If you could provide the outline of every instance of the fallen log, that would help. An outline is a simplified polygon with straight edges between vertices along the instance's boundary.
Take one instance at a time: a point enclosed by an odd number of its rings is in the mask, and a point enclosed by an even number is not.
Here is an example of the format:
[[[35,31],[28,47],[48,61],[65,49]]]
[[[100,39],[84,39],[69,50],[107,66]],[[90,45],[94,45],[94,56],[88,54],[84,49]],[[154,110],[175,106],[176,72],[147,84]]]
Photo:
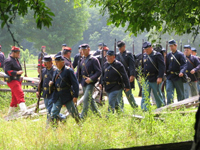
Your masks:
[[[32,81],[30,82],[38,84],[39,83],[39,79],[28,77],[21,77],[23,80],[28,81]],[[4,78],[4,76],[8,76],[3,72],[0,72],[0,78]]]
[[[168,114],[174,114],[178,113],[183,115],[192,113],[196,113],[198,111],[196,110],[192,110],[188,111],[179,111],[175,112],[177,111],[165,112],[154,112],[153,115],[157,117],[161,116],[159,115]]]
[[[36,103],[33,104],[28,106],[27,109],[33,108],[34,107],[35,108],[36,107]],[[44,100],[43,100],[39,102],[39,105],[44,104]]]
[[[195,105],[199,105],[193,102],[195,102],[200,103],[198,102],[199,100],[199,96],[197,95],[198,96],[194,96],[190,98],[180,101],[176,103],[170,104],[160,108],[156,109],[155,112],[164,111],[162,110],[168,109],[172,110],[181,108],[182,106],[186,106],[187,108],[191,107]]]
[[[27,92],[34,93],[36,92],[36,90],[28,89],[23,89],[23,92]],[[0,88],[0,91],[3,92],[11,92],[11,89],[7,89],[6,87],[6,89]]]

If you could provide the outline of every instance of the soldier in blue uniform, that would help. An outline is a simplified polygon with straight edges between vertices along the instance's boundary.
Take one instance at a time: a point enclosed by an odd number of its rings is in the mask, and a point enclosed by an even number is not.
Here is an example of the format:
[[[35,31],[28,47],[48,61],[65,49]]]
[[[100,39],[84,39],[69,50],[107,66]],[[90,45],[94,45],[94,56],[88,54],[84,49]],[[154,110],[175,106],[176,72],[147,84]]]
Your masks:
[[[105,86],[105,90],[108,96],[109,100],[109,106],[108,111],[110,112],[111,110],[114,114],[114,109],[115,111],[117,101],[121,101],[120,100],[118,95],[123,92],[121,91],[123,90],[127,91],[126,92],[130,90],[130,85],[128,76],[122,63],[116,60],[115,59],[115,55],[114,51],[110,50],[108,50],[107,53],[107,62],[104,63],[104,70],[103,77],[101,77],[101,85],[100,84],[101,89],[103,87],[101,86],[103,83]]]
[[[63,50],[63,54],[65,65],[73,69],[72,63],[71,60],[71,48],[69,47],[65,47]]]
[[[63,51],[64,48],[67,47],[67,44],[63,43],[65,44],[62,44],[62,50],[58,52],[55,56],[60,55],[62,55]]]
[[[169,43],[169,47],[170,45],[171,52],[167,54],[166,61],[167,79],[166,83],[167,99],[167,104],[169,104],[173,102],[174,96],[174,88],[176,88],[177,95],[178,101],[180,101],[184,99],[184,92],[183,81],[184,83],[183,77],[187,68],[186,58],[185,57],[183,53],[177,50],[177,45],[175,40],[170,40]]]
[[[153,93],[156,102],[157,108],[164,106],[164,102],[163,97],[161,91],[161,87],[162,79],[164,75],[165,66],[164,61],[164,59],[161,53],[154,50],[153,49],[150,42],[144,42],[143,45],[143,47],[146,53],[145,53],[143,57],[144,61],[144,69],[143,67],[144,74],[146,78],[145,83],[146,87],[143,87],[142,94],[141,108],[144,110],[147,110],[147,104],[145,94],[145,90],[147,90],[149,94],[148,97],[150,97],[150,93],[152,89]]]
[[[74,57],[74,59],[73,64],[72,64],[74,69],[77,67],[79,62],[82,58],[83,54],[81,49],[81,45],[80,44],[78,48],[79,52],[80,53],[77,53]]]
[[[46,50],[46,46],[42,46],[41,49],[41,51],[38,56],[38,64],[40,64],[41,58],[41,54],[43,58],[44,56],[49,55],[45,52]]]
[[[191,48],[192,52],[192,55],[196,56],[200,62],[200,57],[198,56],[197,55],[197,51],[195,47],[193,47]],[[200,96],[200,75],[197,76],[198,80],[197,82],[198,92]],[[200,74],[199,72],[198,74]]]
[[[198,95],[197,89],[198,91],[197,85],[198,77],[196,73],[196,72],[200,70],[200,62],[196,56],[191,55],[192,52],[191,47],[190,45],[184,45],[184,52],[186,56],[187,64],[187,68],[186,73],[191,80],[191,82],[187,83],[189,82],[184,83],[184,90],[185,98],[189,98],[189,95],[194,96]]]
[[[44,99],[45,106],[48,112],[48,115],[46,116],[50,115],[51,111],[53,105],[52,98],[53,89],[49,87],[49,82],[53,80],[52,79],[54,71],[56,71],[57,68],[54,66],[53,65],[51,56],[44,56],[44,63],[45,67],[46,68],[42,69],[42,79],[40,83],[41,90],[43,94],[42,95],[42,96]],[[37,88],[36,96],[39,97],[39,93]]]
[[[0,46],[0,68],[3,68],[4,64],[5,57],[3,52],[1,50],[1,44]]]
[[[81,114],[81,118],[85,118],[87,115],[89,105],[90,106],[93,112],[97,113],[100,117],[101,116],[96,103],[94,99],[92,98],[92,94],[94,90],[94,86],[98,79],[101,74],[101,70],[100,65],[98,59],[89,54],[90,50],[90,48],[88,44],[82,44],[81,47],[84,57],[81,62],[80,65],[79,70],[81,77],[81,84],[83,88],[84,96],[83,105],[83,109]]]
[[[107,61],[106,56],[106,54],[109,49],[108,47],[104,46],[103,49],[103,51],[101,50],[100,54],[95,56],[99,61],[100,65],[102,66],[101,62],[102,64],[102,51],[103,53],[103,57],[104,55],[103,59],[103,63],[105,63]]]
[[[55,58],[56,65],[58,69],[54,73],[52,81],[49,84],[49,85],[54,87],[55,89],[53,93],[53,106],[51,112],[51,116],[54,121],[59,119],[59,113],[61,109],[62,105],[65,105],[67,109],[72,116],[76,121],[78,123],[80,119],[79,120],[79,116],[77,108],[76,109],[75,105],[77,102],[77,100],[79,92],[79,84],[74,74],[74,70],[69,67],[65,66],[63,56],[59,55],[58,54]]]
[[[104,47],[108,46],[107,45],[103,43],[99,43],[98,46],[98,50],[92,55],[95,56],[100,55],[101,51],[103,48]]]
[[[120,61],[124,66],[130,81],[131,89],[129,91],[125,92],[127,98],[132,108],[134,108],[138,107],[135,100],[133,95],[132,92],[132,88],[136,88],[134,86],[135,70],[135,61],[132,54],[130,52],[126,51],[126,47],[125,42],[121,41],[119,41],[118,40],[117,45],[119,49],[119,51],[116,56],[116,60]],[[121,103],[120,105],[122,110],[124,108],[124,104],[123,100],[122,95],[118,94],[119,98],[121,98],[120,103]]]

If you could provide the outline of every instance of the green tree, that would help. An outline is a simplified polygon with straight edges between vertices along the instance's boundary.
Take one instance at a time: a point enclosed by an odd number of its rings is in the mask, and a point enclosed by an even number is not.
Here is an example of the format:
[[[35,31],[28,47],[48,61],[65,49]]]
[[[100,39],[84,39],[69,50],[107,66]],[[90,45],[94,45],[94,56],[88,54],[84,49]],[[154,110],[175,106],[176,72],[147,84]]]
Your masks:
[[[87,22],[89,15],[87,11],[85,11],[85,9],[86,5],[84,3],[81,7],[75,8],[74,7],[74,3],[73,1],[67,2],[64,1],[66,0],[46,0],[45,2],[55,15],[55,17],[53,17],[52,25],[50,28],[44,27],[42,30],[38,30],[34,28],[33,19],[31,19],[33,12],[28,15],[25,19],[25,30],[28,30],[30,34],[26,35],[26,39],[31,42],[34,42],[34,47],[40,49],[42,45],[48,46],[47,47],[47,53],[56,53],[61,50],[61,44],[65,43],[69,46],[70,46],[74,45],[77,41],[82,40],[82,37],[83,33],[87,28]]]
[[[113,24],[117,27],[121,26],[124,27],[127,25],[126,29],[135,35],[142,32],[148,32],[155,27],[156,31],[162,31],[162,34],[167,32],[171,34],[174,30],[176,34],[192,33],[194,35],[198,35],[199,31],[200,17],[200,0],[187,1],[189,0],[159,0],[161,1],[155,0],[134,0],[130,1],[126,0],[103,0],[105,1],[97,0],[91,0],[91,5],[97,5],[101,6],[101,10],[100,10],[102,14],[109,14],[108,19],[108,24]]]

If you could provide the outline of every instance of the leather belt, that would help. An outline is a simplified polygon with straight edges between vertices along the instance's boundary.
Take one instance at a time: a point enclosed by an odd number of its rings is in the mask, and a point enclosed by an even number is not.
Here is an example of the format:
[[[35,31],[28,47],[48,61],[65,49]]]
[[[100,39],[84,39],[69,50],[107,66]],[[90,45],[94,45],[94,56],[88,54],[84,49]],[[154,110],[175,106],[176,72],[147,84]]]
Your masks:
[[[69,87],[66,87],[62,88],[56,88],[58,92],[64,90],[71,89]]]
[[[106,82],[105,81],[106,85],[113,84],[117,84],[115,83],[120,84],[117,82]]]

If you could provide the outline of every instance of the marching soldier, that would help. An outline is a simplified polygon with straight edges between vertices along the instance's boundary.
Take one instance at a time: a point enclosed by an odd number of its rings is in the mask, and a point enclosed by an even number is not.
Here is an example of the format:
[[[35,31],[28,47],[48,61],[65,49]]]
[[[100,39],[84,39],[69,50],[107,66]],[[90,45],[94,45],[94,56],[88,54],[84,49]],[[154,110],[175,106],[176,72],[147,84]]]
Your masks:
[[[66,46],[67,48],[67,44],[62,44],[62,50],[57,53],[56,56],[58,55],[62,55],[63,50]]]
[[[192,55],[196,56],[197,56],[198,59],[200,62],[200,57],[198,56],[197,55],[197,51],[196,48],[192,47],[191,49],[192,51]],[[198,76],[197,86],[198,88],[198,92],[200,96],[200,77]]]
[[[192,53],[191,46],[189,45],[184,45],[184,51],[186,56],[187,66],[186,74],[187,74],[189,78],[190,76],[191,82],[187,83],[189,82],[184,83],[184,90],[185,98],[189,98],[189,92],[190,94],[191,92],[191,96],[196,96],[198,94],[197,91],[197,85],[198,77],[196,73],[196,72],[200,70],[200,62],[196,56],[191,55]],[[189,91],[190,88],[190,92]]]
[[[120,52],[118,52],[116,56],[116,60],[120,61],[124,66],[130,81],[131,88],[130,90],[126,91],[125,92],[127,98],[132,108],[138,107],[135,100],[131,89],[133,88],[134,88],[135,69],[135,61],[132,54],[130,52],[126,51],[126,47],[125,42],[121,41],[118,41],[117,44],[118,47]],[[119,98],[121,98],[120,103],[122,110],[124,107],[124,103],[122,97],[121,99],[122,95],[118,94]]]
[[[41,91],[43,92],[42,96],[44,99],[45,106],[48,112],[48,115],[46,116],[50,115],[51,111],[53,105],[52,98],[53,89],[49,87],[49,82],[53,80],[52,79],[54,71],[56,71],[57,68],[54,66],[53,65],[51,56],[44,56],[44,66],[47,68],[42,69],[42,79],[40,83],[41,84],[40,88],[41,86]],[[38,97],[39,97],[39,93],[37,90],[36,95]]]
[[[78,48],[79,52],[79,53],[76,54],[74,58],[73,65],[74,70],[78,65],[79,62],[82,58],[83,54],[81,49],[81,45],[80,44]]]
[[[1,50],[1,44],[0,46],[0,68],[3,68],[4,64],[5,57],[3,52]]]
[[[10,105],[8,113],[8,117],[13,115],[14,112],[16,107],[17,107],[17,104],[19,104],[20,110],[22,115],[26,115],[28,114],[26,104],[25,106],[24,94],[22,89],[21,84],[22,81],[21,76],[23,73],[21,65],[18,59],[20,56],[20,48],[13,46],[11,50],[11,53],[9,57],[5,60],[4,65],[4,69],[6,74],[10,77],[10,81],[7,81],[7,85],[10,87],[12,95],[12,99]]]
[[[95,56],[100,55],[101,51],[103,48],[103,47],[107,47],[107,45],[103,43],[99,43],[98,46],[98,50],[92,55]]]
[[[90,106],[93,112],[98,113],[99,116],[101,116],[101,115],[98,109],[97,105],[95,101],[92,97],[92,94],[94,90],[94,86],[98,79],[101,74],[101,70],[100,65],[98,59],[94,57],[90,54],[89,55],[90,49],[90,48],[88,44],[83,44],[82,43],[81,48],[83,52],[84,57],[81,62],[80,64],[79,71],[82,78],[81,79],[81,84],[83,88],[84,95],[83,104],[83,109],[81,114],[81,118],[85,118],[87,115],[89,105]]]
[[[107,93],[109,100],[109,106],[108,110],[109,112],[111,111],[114,113],[115,108],[117,108],[116,105],[117,101],[121,101],[120,100],[118,95],[123,92],[121,91],[124,90],[127,92],[129,89],[130,91],[130,85],[128,77],[124,67],[122,63],[116,60],[115,59],[115,55],[114,51],[110,50],[108,50],[107,53],[107,61],[108,62],[104,63],[104,68],[103,79],[101,76],[101,81],[100,88],[102,88],[101,84],[105,84],[105,90]]]
[[[80,119],[79,118],[78,110],[76,109],[75,105],[77,102],[77,100],[79,92],[79,84],[74,74],[74,70],[64,64],[64,60],[63,56],[59,55],[58,54],[55,58],[56,65],[58,69],[59,70],[56,70],[53,76],[53,78],[51,82],[49,82],[50,88],[51,86],[55,87],[55,89],[53,95],[53,106],[51,110],[51,116],[53,120],[54,121],[59,119],[59,113],[61,109],[62,105],[65,105],[67,109],[72,116],[76,121],[78,123]]]
[[[192,51],[192,55],[196,56],[197,54],[196,48],[192,47],[191,49]]]
[[[71,48],[69,47],[65,47],[63,50],[63,54],[65,65],[73,69],[72,63],[71,60]]]
[[[176,88],[178,101],[180,101],[184,99],[184,89],[183,82],[184,82],[182,77],[183,77],[187,68],[186,58],[185,57],[183,53],[177,50],[177,45],[175,40],[170,40],[169,43],[169,47],[170,45],[171,52],[167,54],[166,61],[167,78],[166,82],[167,100],[167,104],[169,104],[173,102],[174,96],[174,88]]]
[[[103,65],[101,64],[102,62],[102,57],[101,53],[103,52],[103,56],[104,56],[103,59],[104,64],[107,60],[106,59],[106,54],[109,49],[109,48],[105,46],[104,48],[103,46],[103,51],[101,50],[100,55],[96,55],[95,57],[99,60],[100,65]]]
[[[165,66],[164,61],[164,59],[161,53],[154,50],[153,49],[150,42],[144,42],[143,45],[143,47],[146,53],[144,55],[144,69],[143,69],[145,77],[146,77],[145,83],[148,93],[152,92],[150,91],[152,90],[156,103],[157,107],[158,108],[164,105],[164,102],[161,91],[161,87],[162,79],[164,75]],[[142,96],[141,107],[143,110],[147,110],[147,105],[146,101],[144,87],[142,91]],[[150,97],[150,94],[147,96]]]
[[[44,58],[45,55],[49,55],[45,52],[46,50],[46,46],[42,46],[41,49],[41,51],[38,56],[38,63],[39,65],[41,60],[39,59],[41,59],[41,55],[43,55]]]

